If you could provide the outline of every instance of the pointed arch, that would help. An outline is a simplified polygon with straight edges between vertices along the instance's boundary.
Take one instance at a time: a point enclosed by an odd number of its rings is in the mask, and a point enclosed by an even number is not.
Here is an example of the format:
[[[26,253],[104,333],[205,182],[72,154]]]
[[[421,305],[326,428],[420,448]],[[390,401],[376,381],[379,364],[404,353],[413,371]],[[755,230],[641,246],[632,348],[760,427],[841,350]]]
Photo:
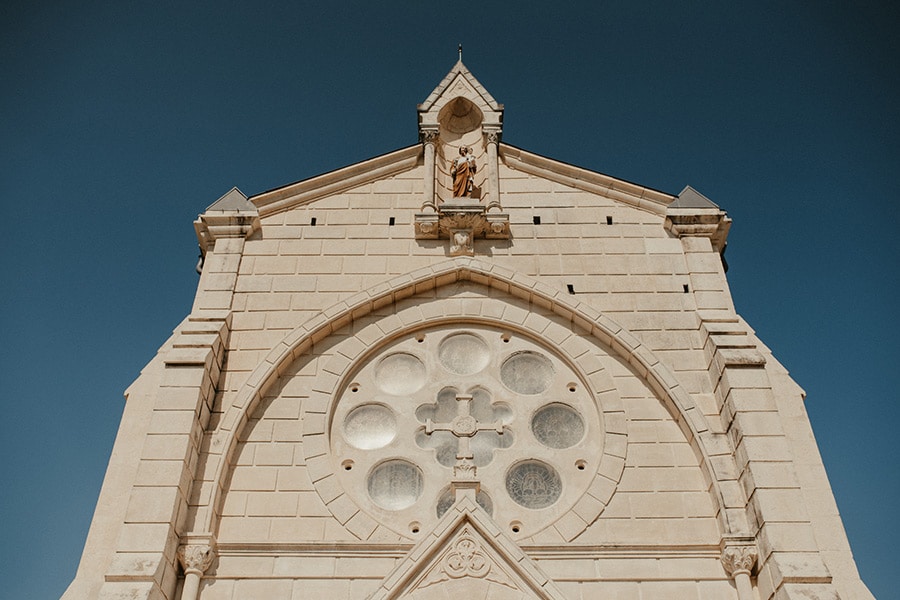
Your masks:
[[[232,404],[226,408],[219,425],[212,438],[206,460],[216,460],[209,507],[206,514],[205,531],[214,531],[232,457],[238,446],[240,436],[255,408],[275,382],[311,347],[352,322],[378,309],[406,298],[461,281],[468,281],[505,292],[561,316],[574,326],[589,334],[625,362],[647,383],[659,400],[666,404],[689,442],[699,454],[701,469],[709,480],[723,535],[738,531],[726,510],[717,463],[710,459],[721,440],[714,439],[703,414],[669,369],[636,337],[600,311],[530,277],[498,265],[490,264],[473,257],[458,257],[399,276],[351,296],[316,315],[286,336],[251,373]]]

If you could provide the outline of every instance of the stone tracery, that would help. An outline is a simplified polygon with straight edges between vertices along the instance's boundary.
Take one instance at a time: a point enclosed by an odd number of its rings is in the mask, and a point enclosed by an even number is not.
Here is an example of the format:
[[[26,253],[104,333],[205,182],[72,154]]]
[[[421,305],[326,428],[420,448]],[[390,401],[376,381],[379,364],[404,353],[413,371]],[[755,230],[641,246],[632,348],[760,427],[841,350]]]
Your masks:
[[[356,370],[335,403],[331,429],[331,450],[334,463],[350,466],[339,472],[346,491],[361,508],[396,531],[409,531],[408,522],[422,523],[443,513],[461,489],[472,489],[478,503],[503,521],[522,523],[531,534],[553,522],[566,506],[577,500],[591,480],[590,476],[562,484],[561,474],[587,462],[597,465],[602,444],[601,423],[586,386],[571,383],[580,378],[567,364],[527,338],[485,325],[454,326],[426,329],[402,338],[369,356]],[[574,441],[581,441],[586,430],[595,432],[588,444],[557,443],[559,450],[540,462],[529,458],[551,446],[539,434],[547,425],[534,426],[533,417],[549,410],[553,414],[562,410],[581,426]],[[561,503],[565,503],[543,517],[532,512]],[[371,426],[371,433],[358,431]]]

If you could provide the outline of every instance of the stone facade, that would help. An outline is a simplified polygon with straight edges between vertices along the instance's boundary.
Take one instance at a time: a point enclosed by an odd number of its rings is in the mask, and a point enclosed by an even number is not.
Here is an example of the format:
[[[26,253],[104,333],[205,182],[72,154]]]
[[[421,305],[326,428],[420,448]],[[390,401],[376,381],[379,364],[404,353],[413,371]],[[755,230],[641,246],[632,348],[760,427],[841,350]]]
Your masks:
[[[194,308],[127,392],[127,404],[80,568],[64,599],[232,600],[258,598],[483,598],[762,599],[871,599],[859,579],[797,386],[734,309],[721,259],[730,221],[724,212],[690,187],[674,196],[547,159],[501,142],[503,109],[460,62],[419,108],[420,144],[249,198],[234,189],[208,208],[195,224],[204,257]],[[454,198],[451,161],[463,144],[471,149],[477,168],[468,194]]]

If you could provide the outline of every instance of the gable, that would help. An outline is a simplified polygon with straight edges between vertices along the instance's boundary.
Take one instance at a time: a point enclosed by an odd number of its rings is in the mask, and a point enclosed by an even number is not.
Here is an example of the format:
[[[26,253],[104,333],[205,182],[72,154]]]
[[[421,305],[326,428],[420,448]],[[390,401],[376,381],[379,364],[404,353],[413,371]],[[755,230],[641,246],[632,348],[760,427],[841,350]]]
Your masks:
[[[453,597],[563,600],[564,597],[553,583],[524,552],[495,525],[483,510],[468,498],[461,498],[393,571],[386,576],[378,590],[370,596],[370,600],[392,600],[396,599],[425,600],[438,594]]]

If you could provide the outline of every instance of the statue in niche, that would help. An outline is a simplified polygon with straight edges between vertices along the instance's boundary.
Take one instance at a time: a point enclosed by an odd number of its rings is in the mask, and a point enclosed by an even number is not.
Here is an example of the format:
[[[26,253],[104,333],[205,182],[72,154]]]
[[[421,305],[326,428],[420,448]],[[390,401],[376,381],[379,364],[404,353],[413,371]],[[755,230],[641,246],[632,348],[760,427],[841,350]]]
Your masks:
[[[460,156],[455,159],[452,164],[450,173],[453,178],[453,197],[467,197],[471,196],[474,186],[474,175],[477,169],[474,157],[470,148],[462,145],[459,150]]]

